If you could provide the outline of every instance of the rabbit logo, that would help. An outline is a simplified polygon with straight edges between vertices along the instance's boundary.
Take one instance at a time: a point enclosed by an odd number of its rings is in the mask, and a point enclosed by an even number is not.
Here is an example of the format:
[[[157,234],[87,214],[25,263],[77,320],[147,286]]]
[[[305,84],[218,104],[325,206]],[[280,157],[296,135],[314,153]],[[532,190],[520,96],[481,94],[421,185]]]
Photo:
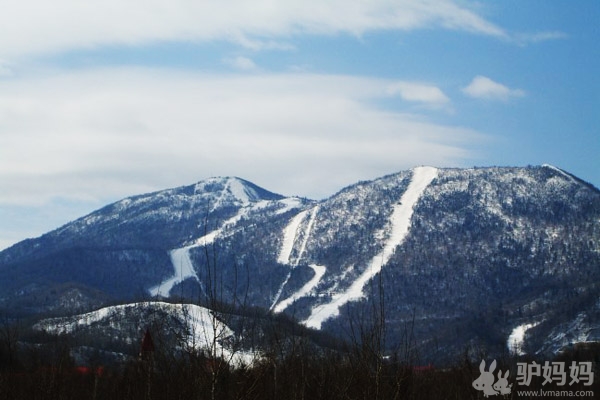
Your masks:
[[[502,395],[509,394],[511,393],[511,390],[512,384],[509,385],[508,382],[509,370],[507,370],[503,377],[502,375],[502,371],[498,370],[498,379],[495,384],[494,382],[493,388],[497,391]]]
[[[508,385],[508,379],[509,371],[507,370],[503,377],[502,375],[502,371],[498,370],[498,381],[494,382],[495,380],[493,373],[496,367],[496,360],[493,360],[489,367],[489,371],[485,371],[486,365],[485,360],[482,361],[479,367],[480,375],[472,384],[476,390],[483,391],[484,397],[488,397],[491,395],[495,395],[499,394],[503,395],[511,393],[512,384]]]

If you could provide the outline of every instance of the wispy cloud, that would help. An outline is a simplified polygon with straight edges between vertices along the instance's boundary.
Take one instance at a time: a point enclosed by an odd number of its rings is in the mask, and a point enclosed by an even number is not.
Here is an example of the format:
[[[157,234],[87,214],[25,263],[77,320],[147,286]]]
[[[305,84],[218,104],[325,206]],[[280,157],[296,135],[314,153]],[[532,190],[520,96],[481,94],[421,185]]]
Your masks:
[[[514,35],[514,38],[517,43],[523,45],[531,44],[535,44],[548,41],[557,40],[567,39],[569,37],[566,33],[558,31],[544,31],[546,32],[526,33],[519,33]]]
[[[225,76],[129,68],[90,71],[25,80],[15,79],[0,81],[0,117],[3,127],[0,143],[0,204],[38,204],[54,198],[104,199],[191,182],[214,175],[240,175],[281,193],[320,197],[330,195],[343,185],[421,164],[444,165],[468,165],[476,154],[470,150],[474,140],[484,137],[468,129],[437,124],[405,112],[378,109],[374,100],[388,96],[386,91],[394,82],[385,80],[332,75],[294,74]]]
[[[4,78],[13,76],[13,71],[9,64],[0,59],[0,78]]]
[[[188,1],[184,0],[127,1],[109,0],[74,1],[68,0],[55,0],[50,3],[43,0],[5,0],[0,15],[0,57],[14,57],[57,52],[108,45],[135,45],[155,42],[229,40],[251,48],[290,48],[285,39],[298,34],[341,34],[361,35],[370,31],[393,30],[408,30],[437,27],[499,37],[507,36],[504,31],[461,3],[450,0],[375,0],[363,2],[350,2],[343,0],[292,0],[277,2],[269,0]]]
[[[388,87],[388,93],[393,96],[398,95],[406,101],[416,102],[436,106],[447,104],[450,100],[439,87],[433,85],[410,82],[395,82]]]
[[[241,56],[230,58],[225,58],[224,63],[236,69],[244,71],[250,71],[257,70],[257,66],[253,60],[247,57]]]
[[[512,97],[524,97],[526,92],[521,89],[513,89],[494,81],[488,77],[482,76],[476,76],[471,82],[470,84],[462,89],[463,93],[473,98],[489,100],[500,100],[505,101]]]

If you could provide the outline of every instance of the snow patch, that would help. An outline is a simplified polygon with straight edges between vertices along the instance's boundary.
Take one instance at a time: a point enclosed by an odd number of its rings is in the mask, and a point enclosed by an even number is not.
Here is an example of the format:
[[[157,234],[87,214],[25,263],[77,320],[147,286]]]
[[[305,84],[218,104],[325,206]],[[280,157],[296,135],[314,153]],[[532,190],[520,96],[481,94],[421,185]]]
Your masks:
[[[288,273],[284,281],[276,294],[270,309],[273,310],[278,302],[285,286],[288,282],[291,276],[292,270],[299,264],[304,252],[317,215],[319,210],[319,205],[309,210],[302,211],[291,220],[284,230],[284,237],[278,260],[279,263],[293,266]],[[303,238],[298,255],[295,261],[291,263],[291,255],[297,237],[301,235],[299,233],[303,233]],[[310,218],[304,232],[301,232],[300,227],[302,223],[306,218],[310,214]]]
[[[290,222],[285,228],[283,232],[283,241],[277,261],[282,264],[289,264],[291,255],[297,234],[300,225],[305,218],[309,211],[308,209],[297,214]]]
[[[561,169],[552,165],[548,164],[543,164],[542,167],[548,168],[553,170],[559,173],[565,177],[570,181],[574,182],[575,180],[573,177]]]
[[[223,345],[228,339],[233,337],[234,333],[226,324],[221,321],[207,308],[191,304],[174,304],[162,302],[141,302],[105,307],[95,311],[70,317],[52,318],[41,321],[35,325],[33,329],[42,330],[50,333],[59,334],[71,333],[83,327],[107,321],[112,328],[118,328],[119,324],[128,313],[134,313],[138,309],[146,309],[150,308],[163,310],[176,316],[187,324],[187,333],[183,338],[182,346],[191,349],[197,349],[208,350],[211,354],[221,357],[235,365],[250,365],[256,358],[255,354],[242,351],[235,351]]]
[[[247,186],[240,180],[236,178],[228,178],[228,188],[232,195],[244,205],[248,205],[251,201],[257,199],[259,197],[255,191]]]
[[[159,285],[149,289],[150,293],[153,297],[158,296],[168,297],[170,292],[175,285],[189,278],[193,278],[200,282],[194,269],[189,252],[192,248],[200,246],[197,244],[188,246],[172,250],[169,253],[170,259],[175,271],[173,276]]]
[[[510,353],[517,355],[525,355],[525,352],[522,350],[524,342],[525,334],[527,330],[536,326],[540,323],[535,321],[535,323],[523,324],[518,326],[514,328],[508,338],[507,342],[507,346]]]
[[[598,332],[600,332],[600,324],[596,323],[590,324],[587,312],[580,312],[574,319],[568,322],[560,324],[552,329],[544,343],[543,347],[538,350],[537,353],[551,353],[556,354],[566,347],[572,346],[577,343],[583,343],[598,340]]]
[[[252,200],[259,198],[256,192],[245,185],[240,179],[231,177],[225,178],[214,178],[213,182],[222,184],[223,188],[220,193],[218,198],[215,201],[211,209],[211,212],[219,208],[224,204],[231,201],[238,202],[243,206],[246,206],[250,204]]]
[[[298,265],[300,261],[304,254],[308,240],[312,231],[316,217],[319,211],[320,207],[316,205],[311,211],[311,216],[306,229],[304,235],[300,250],[297,258],[294,264]]]
[[[198,277],[194,269],[190,254],[191,249],[212,244],[220,237],[224,236],[226,231],[234,226],[238,223],[252,211],[264,209],[274,204],[283,204],[282,209],[277,212],[282,213],[301,206],[301,200],[296,198],[284,199],[275,202],[266,200],[258,201],[254,203],[250,202],[252,197],[259,197],[255,192],[248,195],[247,188],[240,180],[231,177],[227,182],[227,186],[223,190],[219,199],[213,207],[213,210],[221,204],[226,191],[230,190],[238,200],[247,203],[234,216],[223,222],[220,227],[194,240],[192,244],[183,247],[170,250],[169,254],[174,271],[174,273],[172,277],[158,285],[149,289],[150,295],[167,297],[174,286],[190,278],[200,282]]]
[[[148,290],[152,296],[159,296],[168,297],[170,292],[174,286],[190,278],[192,278],[199,282],[199,279],[194,269],[190,254],[190,249],[211,244],[221,235],[225,229],[236,224],[241,218],[247,214],[248,209],[240,209],[237,214],[223,223],[221,227],[195,240],[193,244],[184,247],[171,250],[169,253],[174,270],[174,275],[166,281]]]
[[[299,299],[309,294],[318,284],[326,271],[326,267],[312,264],[308,266],[313,269],[315,274],[311,280],[306,283],[303,287],[289,297],[283,300],[276,305],[273,309],[274,312],[277,313],[281,312],[292,304]]]
[[[410,183],[401,198],[399,203],[395,205],[390,219],[391,225],[391,232],[381,252],[374,256],[369,265],[365,270],[350,286],[345,292],[334,294],[330,302],[313,308],[310,316],[302,323],[309,327],[320,329],[324,321],[339,315],[339,309],[348,302],[357,300],[365,296],[363,291],[364,287],[382,268],[388,262],[394,251],[404,240],[410,228],[410,221],[416,204],[424,191],[438,174],[438,169],[431,167],[418,167],[413,169],[413,175]]]
[[[297,208],[299,208],[303,205],[302,200],[296,197],[288,197],[290,198],[286,198],[279,200],[278,199],[278,203],[283,205],[283,207],[275,212],[276,216],[287,212],[291,210]]]

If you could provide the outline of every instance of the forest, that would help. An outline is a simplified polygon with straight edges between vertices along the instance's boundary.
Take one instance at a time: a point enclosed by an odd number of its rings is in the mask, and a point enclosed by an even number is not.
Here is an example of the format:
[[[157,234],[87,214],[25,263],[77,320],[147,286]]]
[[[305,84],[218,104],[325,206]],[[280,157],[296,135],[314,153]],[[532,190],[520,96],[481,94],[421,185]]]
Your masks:
[[[463,355],[447,365],[422,364],[408,325],[404,343],[393,352],[384,349],[386,327],[375,318],[366,323],[362,321],[353,326],[351,340],[344,341],[300,327],[291,319],[280,316],[268,316],[255,313],[253,322],[260,351],[254,352],[251,358],[236,358],[236,351],[224,352],[218,344],[230,339],[220,337],[218,331],[204,347],[184,345],[180,331],[174,328],[175,320],[161,317],[145,329],[138,327],[136,340],[125,340],[120,348],[105,342],[102,335],[94,337],[72,334],[55,334],[23,328],[23,323],[6,320],[2,323],[0,335],[0,399],[145,399],[445,399],[480,399],[484,394],[474,389],[472,383],[479,375],[479,362],[490,358],[483,347],[465,347]],[[573,346],[559,353],[554,359],[568,364],[574,361],[592,361],[595,376],[600,365],[600,343],[588,343]],[[541,364],[546,360],[525,356],[517,356],[507,353],[497,358],[498,370],[509,371],[514,386],[517,362],[537,362]],[[597,379],[592,386],[574,385],[568,389],[600,393]],[[550,389],[539,380],[524,388],[529,390]],[[228,322],[235,325],[232,317]]]

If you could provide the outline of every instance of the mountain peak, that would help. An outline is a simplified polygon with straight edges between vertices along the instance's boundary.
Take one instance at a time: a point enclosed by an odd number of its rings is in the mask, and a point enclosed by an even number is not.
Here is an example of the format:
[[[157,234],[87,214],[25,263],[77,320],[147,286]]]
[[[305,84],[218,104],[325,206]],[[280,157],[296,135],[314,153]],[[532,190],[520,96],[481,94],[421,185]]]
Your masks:
[[[47,312],[64,298],[86,298],[87,305],[105,298],[115,301],[128,301],[154,297],[208,298],[212,283],[219,282],[219,298],[235,303],[243,296],[245,304],[288,314],[310,326],[333,333],[348,332],[354,316],[369,315],[370,301],[385,297],[388,338],[391,345],[403,337],[406,321],[412,321],[422,354],[436,360],[462,352],[468,342],[482,341],[503,351],[514,329],[543,321],[529,329],[522,348],[525,353],[548,347],[567,324],[573,325],[572,334],[599,327],[598,294],[600,283],[600,191],[569,173],[548,164],[524,167],[445,168],[421,167],[354,184],[321,201],[282,197],[243,179],[231,176],[210,178],[191,185],[131,197],[108,206],[37,239],[26,241],[0,253],[0,308],[15,310]],[[572,319],[574,314],[590,320],[589,326]],[[76,283],[81,296],[73,296],[70,283]],[[433,338],[440,346],[430,347]],[[52,290],[60,295],[52,299]]]
[[[224,177],[212,177],[197,183],[194,187],[194,193],[200,193],[207,192],[218,193],[215,204],[211,207],[218,208],[224,202],[236,203],[245,206],[253,202],[264,200],[281,200],[284,196],[270,192],[250,182],[235,176],[226,176]]]

